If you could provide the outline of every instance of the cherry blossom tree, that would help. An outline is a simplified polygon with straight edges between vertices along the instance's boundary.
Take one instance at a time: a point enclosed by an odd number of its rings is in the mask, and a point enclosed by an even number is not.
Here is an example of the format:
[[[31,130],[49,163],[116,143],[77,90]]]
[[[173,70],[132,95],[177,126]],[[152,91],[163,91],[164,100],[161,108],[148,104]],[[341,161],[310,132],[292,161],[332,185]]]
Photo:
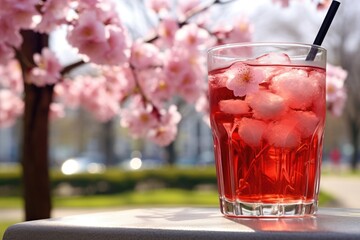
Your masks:
[[[348,75],[345,83],[337,80],[333,81],[327,77],[328,82],[333,82],[332,87],[330,84],[330,92],[338,92],[337,98],[346,98],[346,103],[344,107],[344,111],[341,110],[338,114],[342,114],[345,124],[349,143],[352,149],[350,157],[350,165],[353,171],[358,170],[360,159],[359,137],[360,133],[360,96],[358,92],[360,85],[360,58],[358,53],[360,44],[360,15],[358,14],[360,10],[360,2],[345,0],[341,2],[341,7],[338,14],[338,20],[334,22],[333,29],[333,36],[330,36],[332,40],[329,44],[328,48],[333,54],[333,60],[335,63],[344,67]],[[346,74],[338,69],[337,69],[337,77]],[[343,83],[346,88],[342,88]],[[346,89],[344,93],[340,92]],[[343,27],[345,26],[352,26],[350,27]]]
[[[138,138],[145,138],[161,146],[165,146],[173,142],[177,134],[177,126],[181,119],[177,104],[180,101],[195,106],[198,111],[207,112],[206,67],[205,50],[213,45],[235,42],[251,42],[253,27],[245,16],[239,18],[230,25],[222,24],[213,24],[210,17],[206,14],[214,5],[227,4],[233,1],[214,0],[205,3],[201,1],[181,1],[151,0],[147,1],[148,6],[158,18],[158,24],[152,35],[133,39],[116,10],[115,2],[108,0],[63,0],[30,0],[24,1],[0,0],[0,93],[0,127],[10,127],[18,117],[23,117],[22,157],[25,209],[25,220],[31,220],[51,217],[51,200],[48,164],[48,141],[49,119],[65,115],[64,108],[82,107],[92,113],[95,118],[101,122],[106,122],[118,116],[122,127],[127,128],[132,136]],[[54,53],[49,47],[49,35],[60,26],[65,27],[67,32],[67,42],[77,50],[81,60],[63,67]],[[343,93],[329,96],[329,109],[341,113],[341,106],[337,101],[345,99],[345,93],[340,82],[345,80],[345,74],[340,74],[339,80],[328,88]],[[72,77],[71,72],[78,67],[85,64],[91,66],[93,74]],[[287,2],[282,0],[285,7]]]

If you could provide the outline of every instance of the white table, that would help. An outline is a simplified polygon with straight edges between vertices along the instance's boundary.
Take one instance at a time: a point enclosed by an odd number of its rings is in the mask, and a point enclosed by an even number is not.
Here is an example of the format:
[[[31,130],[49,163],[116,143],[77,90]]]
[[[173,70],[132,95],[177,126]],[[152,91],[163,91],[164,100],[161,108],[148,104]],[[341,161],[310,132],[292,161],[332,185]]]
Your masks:
[[[177,239],[185,239],[189,240],[198,239],[214,240],[233,239],[245,239],[249,240],[256,239],[289,239],[293,240],[300,239],[360,239],[360,209],[343,209],[321,208],[316,217],[281,219],[244,219],[240,218],[230,219],[222,216],[217,208],[146,208],[142,209],[134,209],[110,212],[80,215],[19,223],[9,227],[5,233],[3,240],[114,240],[121,239],[125,240],[142,239],[146,240]]]

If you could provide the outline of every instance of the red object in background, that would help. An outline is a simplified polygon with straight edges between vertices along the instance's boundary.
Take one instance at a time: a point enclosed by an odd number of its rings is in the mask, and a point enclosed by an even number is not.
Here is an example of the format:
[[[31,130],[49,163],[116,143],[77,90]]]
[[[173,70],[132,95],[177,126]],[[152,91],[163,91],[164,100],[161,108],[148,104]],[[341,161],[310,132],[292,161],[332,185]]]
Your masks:
[[[330,153],[330,157],[331,161],[334,165],[339,165],[340,163],[341,157],[341,153],[339,149],[338,148],[334,148]]]

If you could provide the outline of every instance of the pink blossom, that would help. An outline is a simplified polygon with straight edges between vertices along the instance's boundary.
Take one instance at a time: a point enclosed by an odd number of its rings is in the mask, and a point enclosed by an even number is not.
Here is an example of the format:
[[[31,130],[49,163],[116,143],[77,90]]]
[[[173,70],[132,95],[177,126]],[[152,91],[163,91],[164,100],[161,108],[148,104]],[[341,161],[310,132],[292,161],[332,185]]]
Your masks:
[[[161,146],[165,146],[169,144],[175,140],[177,133],[177,125],[180,121],[181,120],[181,116],[179,112],[178,113],[177,108],[175,105],[171,105],[168,110],[168,111],[161,113],[160,121],[159,121],[157,126],[149,131],[149,138],[157,144]]]
[[[102,64],[106,65],[104,57],[104,53],[109,51],[109,47],[107,43],[108,42],[96,42],[88,41],[83,44],[79,46],[78,47],[79,54],[80,53],[85,55],[83,57],[85,62],[92,62],[96,64]]]
[[[97,0],[95,4],[91,3],[94,1],[85,0],[88,1],[88,9],[91,11],[95,12],[99,20],[106,24],[107,25],[121,25],[121,21],[120,21],[118,12],[116,10],[116,6],[115,1],[111,0]]]
[[[205,88],[206,83],[203,81],[203,77],[206,71],[204,67],[205,65],[205,59],[203,55],[196,49],[183,48],[176,46],[170,50],[165,53],[164,62],[164,73],[167,79],[169,79],[168,83],[172,85],[176,90],[179,95],[184,98],[187,102],[191,103],[195,103],[198,97],[200,97],[201,93]]]
[[[344,83],[347,77],[347,71],[338,66],[334,66],[330,64],[327,64],[326,89],[326,97],[328,108],[333,114],[337,116],[341,115],[347,96],[345,88]]]
[[[167,77],[171,79],[175,83],[180,81],[180,80],[190,68],[191,67],[189,63],[190,60],[186,49],[174,48],[173,48],[168,51],[165,52],[164,61],[164,71]]]
[[[235,96],[244,96],[247,94],[256,92],[259,88],[259,84],[264,80],[264,75],[261,70],[250,67],[245,64],[239,62],[232,65],[226,73],[227,79],[226,85],[228,89],[233,90]]]
[[[70,7],[70,0],[65,0],[61,1],[55,0],[47,0],[41,8],[41,12],[43,13],[41,17],[41,21],[39,23],[36,27],[36,29],[40,32],[49,33],[61,24],[65,23],[67,21],[66,17],[70,15],[71,8]]]
[[[280,7],[288,7],[289,5],[290,0],[272,0],[273,3],[278,3],[282,6]]]
[[[220,24],[216,27],[212,31],[215,36],[216,36],[218,40],[218,44],[236,43],[239,42],[248,42],[252,41],[253,27],[250,22],[246,17],[242,16],[234,21],[234,24],[231,25],[227,24]]]
[[[50,104],[49,115],[51,119],[56,119],[65,117],[65,114],[64,105],[59,103],[54,103],[54,102]]]
[[[341,116],[342,112],[343,114],[343,109],[344,109],[347,98],[347,94],[344,88],[342,90],[338,92],[336,101],[331,102],[327,104],[329,106],[327,107],[330,111],[330,112],[336,116]]]
[[[136,85],[133,73],[128,64],[125,64],[121,66],[109,66],[105,67],[105,66],[100,68],[101,72],[101,73],[105,78],[106,79],[105,86],[108,92],[114,96],[114,98],[118,99],[120,102],[130,95],[135,91]]]
[[[12,126],[15,122],[17,118],[18,117],[23,113],[24,105],[23,101],[16,95],[14,93],[7,89],[0,89],[0,128]]]
[[[161,68],[148,68],[150,69],[145,69],[137,72],[137,77],[139,85],[147,98],[150,99],[153,104],[158,107],[161,107],[165,101],[167,101],[173,97],[177,90],[176,86],[177,86],[173,79],[167,77],[164,72]]]
[[[224,44],[228,43],[245,42],[249,42],[252,40],[253,28],[253,27],[247,18],[243,17],[239,18],[240,19],[235,20],[230,31],[228,33],[225,39],[223,39],[222,43]]]
[[[206,83],[203,78],[205,72],[203,60],[195,49],[193,52],[192,50],[175,47],[165,52],[164,63],[163,68],[159,68],[145,69],[137,72],[137,78],[141,88],[145,95],[157,106],[163,106],[162,102],[169,100],[176,94],[184,98],[187,102],[194,103],[199,98],[201,93],[205,88]]]
[[[327,64],[327,71],[326,92],[326,98],[328,102],[332,102],[336,101],[338,94],[342,94],[340,92],[342,91],[344,87],[344,83],[347,76],[347,71],[346,71],[340,67],[337,67],[330,64]]]
[[[83,13],[87,11],[95,13],[95,14],[97,18],[100,22],[106,23],[106,25],[120,24],[120,22],[116,8],[115,2],[112,0],[83,0],[81,1],[76,1],[75,7],[74,10],[77,14],[81,15]],[[78,18],[80,18],[75,16],[74,19]]]
[[[121,118],[121,126],[129,129],[131,135],[136,138],[141,137],[146,137],[148,133],[149,129],[155,127],[157,123],[157,115],[153,112],[154,110],[153,106],[149,104],[145,104],[142,100],[140,96],[135,96],[127,107],[123,109],[120,114]]]
[[[179,1],[177,8],[178,12],[177,10],[178,17],[180,21],[184,21],[194,9],[195,9],[199,6],[201,2],[198,0],[181,0],[183,1]]]
[[[12,22],[13,30],[17,31],[21,28],[30,28],[30,27],[32,23],[32,17],[37,14],[36,7],[35,9],[36,5],[40,2],[37,0],[20,0],[16,1],[10,0],[1,0],[0,4],[1,6],[0,12],[0,16],[4,16],[10,20]]]
[[[77,2],[78,6],[78,10],[81,11],[85,9],[92,8],[96,8],[97,4],[103,0],[82,0]],[[108,1],[103,1],[106,2]]]
[[[143,69],[151,66],[155,66],[160,65],[161,62],[160,57],[160,52],[158,48],[153,44],[147,43],[145,43],[141,41],[137,41],[133,44],[131,53],[130,62],[135,68],[139,69]]]
[[[22,93],[23,91],[23,83],[21,69],[18,61],[14,59],[12,59],[7,62],[7,64],[2,66],[0,64],[0,88],[2,86],[16,93]]]
[[[21,36],[19,32],[20,29],[19,26],[14,25],[14,21],[11,15],[7,16],[8,15],[1,16],[0,14],[0,36],[1,36],[0,40],[0,44],[6,44],[10,46],[19,47],[21,46],[22,40]]]
[[[192,70],[187,72],[186,72],[179,83],[178,88],[180,96],[182,96],[186,101],[190,103],[194,103],[200,96],[202,92],[205,88],[205,81],[203,81],[202,76],[201,74],[197,74],[197,72]]]
[[[319,10],[323,10],[328,8],[331,3],[331,0],[320,0],[322,1],[318,1],[317,5],[317,9]]]
[[[121,26],[109,26],[111,27],[107,27],[108,31],[109,37],[107,40],[107,44],[108,46],[107,51],[104,51],[103,58],[100,60],[96,59],[92,59],[93,62],[100,64],[116,65],[121,64],[129,60],[130,54],[130,39],[126,30],[126,29]]]
[[[97,17],[95,13],[90,11],[86,11],[79,16],[79,19],[73,30],[69,33],[68,38],[69,42],[76,47],[82,47],[80,46],[87,43],[85,42],[92,42],[97,43],[106,41],[105,30],[105,25],[97,19]]]
[[[105,91],[101,90],[103,91],[96,92],[94,93],[96,97],[92,99],[87,98],[88,102],[83,103],[85,108],[94,115],[97,120],[101,122],[106,122],[117,116],[120,110],[119,103],[116,98],[115,98],[110,94],[109,94]]]
[[[106,84],[106,80],[104,77],[78,76],[72,82],[68,81],[65,81],[57,86],[56,85],[55,91],[59,100],[65,104],[73,107],[80,106],[82,107],[94,115],[94,116],[98,121],[105,122],[111,119],[116,116],[119,112],[120,108],[119,106],[118,95],[114,94],[107,88]],[[72,98],[73,102],[68,100]]]
[[[186,48],[192,48],[190,49],[196,48],[200,50],[200,49],[204,49],[211,45],[211,37],[208,32],[204,29],[199,27],[195,24],[190,23],[184,26],[178,30],[177,31],[175,35],[175,45]]]
[[[159,110],[155,108],[150,104],[144,103],[140,96],[136,96],[127,108],[123,109],[121,113],[121,125],[129,129],[132,136],[135,137],[142,137],[147,138],[159,145],[162,146],[168,145],[170,143],[174,140],[177,134],[177,125],[181,118],[176,106],[171,105],[168,110],[163,109]]]
[[[42,86],[54,84],[59,80],[61,76],[60,75],[61,66],[58,59],[57,59],[55,55],[51,50],[47,48],[43,48],[41,54],[34,54],[34,62],[36,63],[37,67],[33,68],[30,72],[28,81],[40,87]]]
[[[173,43],[175,36],[176,33],[179,28],[179,25],[176,19],[169,17],[163,19],[162,20],[159,24],[158,29],[158,34],[160,38],[160,39],[165,46],[171,46]]]
[[[336,66],[329,63],[327,63],[326,69],[327,77],[336,78],[344,82],[346,79],[348,75],[348,72],[340,66]]]
[[[54,91],[55,93],[55,97],[56,97],[60,98],[63,103],[67,106],[73,108],[78,107],[80,104],[81,93],[83,89],[83,82],[77,78],[73,79],[75,80],[65,79],[61,82],[55,85]]]
[[[118,15],[109,15],[114,18],[106,19],[106,22],[102,22],[104,16],[93,11],[84,11],[79,15],[79,19],[75,24],[72,30],[69,31],[68,38],[69,43],[78,49],[81,54],[87,55],[92,62],[103,65],[107,64],[112,65],[120,64],[124,62],[129,58],[130,52],[129,50],[130,46],[130,40],[127,31],[120,23],[118,18],[115,17]],[[112,11],[107,8],[103,11],[107,10]]]
[[[119,113],[120,109],[119,104],[118,95],[113,93],[108,87],[107,89],[106,80],[105,76],[101,76],[95,77],[87,76],[80,79],[83,87],[80,97],[81,103],[82,108],[83,107],[94,115],[96,119],[102,122],[105,122],[115,117]]]
[[[0,42],[0,64],[5,64],[13,58],[14,58],[14,54],[15,56],[13,49],[5,44]]]
[[[228,24],[220,23],[212,30],[212,34],[217,37],[219,44],[222,44],[224,40],[226,40],[228,38],[228,34],[232,31],[233,27],[232,26]]]
[[[148,8],[152,9],[155,13],[163,15],[167,13],[170,9],[170,2],[167,0],[148,0],[147,3]]]

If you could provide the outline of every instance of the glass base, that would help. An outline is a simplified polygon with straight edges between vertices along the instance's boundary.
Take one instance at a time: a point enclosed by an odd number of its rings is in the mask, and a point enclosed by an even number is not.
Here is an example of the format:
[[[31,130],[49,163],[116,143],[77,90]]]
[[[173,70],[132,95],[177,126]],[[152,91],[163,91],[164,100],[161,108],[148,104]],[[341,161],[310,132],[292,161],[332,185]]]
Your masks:
[[[309,202],[285,203],[276,203],[272,204],[264,203],[251,203],[238,201],[234,202],[229,201],[224,199],[220,199],[221,211],[225,216],[230,217],[297,217],[312,216],[317,213],[318,207],[318,202],[316,201]]]

